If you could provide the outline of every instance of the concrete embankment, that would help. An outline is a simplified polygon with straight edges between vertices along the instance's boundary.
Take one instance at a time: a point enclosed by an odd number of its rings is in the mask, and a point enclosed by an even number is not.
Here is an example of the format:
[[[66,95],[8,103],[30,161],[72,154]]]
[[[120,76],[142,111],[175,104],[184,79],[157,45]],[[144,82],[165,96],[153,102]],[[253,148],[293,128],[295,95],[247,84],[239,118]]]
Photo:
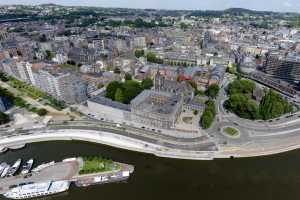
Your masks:
[[[268,147],[265,146],[261,148],[257,147],[249,148],[235,148],[231,149],[221,148],[217,151],[199,151],[183,150],[174,148],[170,148],[157,144],[151,143],[128,137],[107,132],[91,130],[77,130],[67,129],[65,130],[46,131],[27,135],[22,135],[4,138],[0,140],[0,153],[5,151],[10,148],[22,147],[28,143],[64,140],[76,140],[102,144],[115,147],[138,152],[153,154],[159,157],[194,160],[212,160],[216,158],[233,158],[252,157],[272,155],[298,149],[300,148],[300,144],[295,139],[294,143],[285,143],[282,145],[276,145]]]
[[[89,130],[73,130],[69,129],[65,130],[45,131],[28,135],[23,135],[11,137],[4,138],[0,140],[0,148],[6,148],[4,147],[23,145],[29,143],[48,141],[67,140],[74,140],[90,142],[94,143],[98,143],[115,147],[134,151],[146,153],[153,154],[160,157],[164,157],[181,159],[200,160],[212,160],[215,156],[215,151],[210,151],[206,152],[202,151],[198,151],[180,150],[168,148],[161,145],[146,142],[128,137],[106,132]]]
[[[219,151],[219,152],[215,154],[215,158],[241,158],[267,156],[283,153],[295,150],[300,149],[300,144],[292,144],[288,145],[283,145],[274,147],[264,148],[258,148],[256,149],[252,148],[244,149],[240,149],[229,151]]]

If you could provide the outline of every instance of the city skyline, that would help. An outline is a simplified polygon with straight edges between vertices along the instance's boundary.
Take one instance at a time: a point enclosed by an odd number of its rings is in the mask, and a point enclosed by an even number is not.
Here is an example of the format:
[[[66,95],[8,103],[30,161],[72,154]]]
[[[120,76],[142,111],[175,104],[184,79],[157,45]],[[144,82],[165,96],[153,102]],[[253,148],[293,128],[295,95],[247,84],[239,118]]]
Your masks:
[[[52,3],[61,5],[76,6],[86,6],[109,7],[136,8],[143,8],[141,9],[150,8],[159,9],[182,10],[222,10],[235,7],[256,10],[268,11],[287,12],[299,12],[300,8],[300,2],[296,0],[287,0],[283,1],[277,0],[273,0],[271,4],[268,2],[264,2],[257,0],[250,1],[240,0],[220,0],[204,1],[200,2],[196,0],[189,0],[188,3],[186,1],[172,0],[161,1],[157,0],[150,1],[140,0],[141,1],[133,0],[112,0],[114,1],[106,0],[88,0],[83,3],[82,1],[66,0],[39,0],[41,1],[33,0],[26,0],[26,3],[22,0],[12,0],[12,1],[0,3],[0,5],[17,4],[34,5]]]

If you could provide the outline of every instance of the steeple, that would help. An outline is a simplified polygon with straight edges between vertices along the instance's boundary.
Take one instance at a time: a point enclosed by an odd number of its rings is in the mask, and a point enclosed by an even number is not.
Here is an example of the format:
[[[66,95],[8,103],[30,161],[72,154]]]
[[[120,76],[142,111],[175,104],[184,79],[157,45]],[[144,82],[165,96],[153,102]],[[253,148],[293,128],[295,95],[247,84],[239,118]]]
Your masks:
[[[164,75],[163,77],[160,73],[159,67],[158,69],[154,79],[154,87],[156,91],[161,91],[163,89],[164,85],[164,79],[165,81]]]

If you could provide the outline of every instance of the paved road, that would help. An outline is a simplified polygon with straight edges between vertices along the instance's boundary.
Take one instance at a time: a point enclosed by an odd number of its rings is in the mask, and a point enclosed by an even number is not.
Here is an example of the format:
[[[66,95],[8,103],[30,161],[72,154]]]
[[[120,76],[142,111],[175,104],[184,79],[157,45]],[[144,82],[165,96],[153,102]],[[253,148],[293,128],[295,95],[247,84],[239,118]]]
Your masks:
[[[46,129],[47,130],[75,129],[82,130],[95,130],[114,133],[113,134],[127,137],[172,149],[194,151],[206,151],[217,152],[220,154],[215,157],[220,157],[232,155],[238,156],[257,155],[262,155],[280,152],[289,149],[299,148],[297,146],[300,142],[300,117],[299,113],[289,116],[288,115],[276,120],[272,120],[271,122],[264,122],[252,121],[238,118],[236,115],[229,113],[224,109],[223,104],[226,99],[226,94],[225,89],[230,81],[228,78],[225,78],[219,95],[216,100],[218,111],[217,119],[209,130],[206,131],[209,136],[208,138],[205,134],[201,136],[192,138],[183,138],[174,136],[166,135],[161,132],[153,131],[135,127],[128,125],[120,125],[110,122],[92,120],[78,121],[71,121],[63,123],[50,124]],[[230,126],[239,130],[240,134],[240,138],[231,138],[221,133],[222,128]],[[1,137],[13,137],[22,134],[32,134],[30,130],[26,131],[20,131],[9,133],[3,133]]]
[[[234,114],[227,112],[223,105],[227,98],[225,89],[231,80],[227,78],[224,79],[223,85],[216,100],[217,108],[218,110],[217,119],[211,128],[207,132],[220,147],[222,151],[229,155],[230,154],[240,154],[240,156],[247,155],[263,155],[267,152],[280,152],[280,150],[287,149],[293,147],[295,148],[300,142],[300,113],[288,114],[277,119],[268,121],[253,121],[240,118]],[[240,134],[240,138],[230,138],[220,132],[223,128],[229,126],[239,130]]]

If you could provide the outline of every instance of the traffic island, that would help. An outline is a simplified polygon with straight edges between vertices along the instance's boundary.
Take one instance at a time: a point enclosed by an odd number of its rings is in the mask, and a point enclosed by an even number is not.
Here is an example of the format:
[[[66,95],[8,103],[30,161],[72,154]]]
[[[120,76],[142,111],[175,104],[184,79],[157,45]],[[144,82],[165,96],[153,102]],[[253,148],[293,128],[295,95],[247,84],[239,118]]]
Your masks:
[[[235,139],[240,138],[240,134],[239,130],[232,127],[224,127],[222,130],[222,134],[226,136],[226,137],[233,138]]]

